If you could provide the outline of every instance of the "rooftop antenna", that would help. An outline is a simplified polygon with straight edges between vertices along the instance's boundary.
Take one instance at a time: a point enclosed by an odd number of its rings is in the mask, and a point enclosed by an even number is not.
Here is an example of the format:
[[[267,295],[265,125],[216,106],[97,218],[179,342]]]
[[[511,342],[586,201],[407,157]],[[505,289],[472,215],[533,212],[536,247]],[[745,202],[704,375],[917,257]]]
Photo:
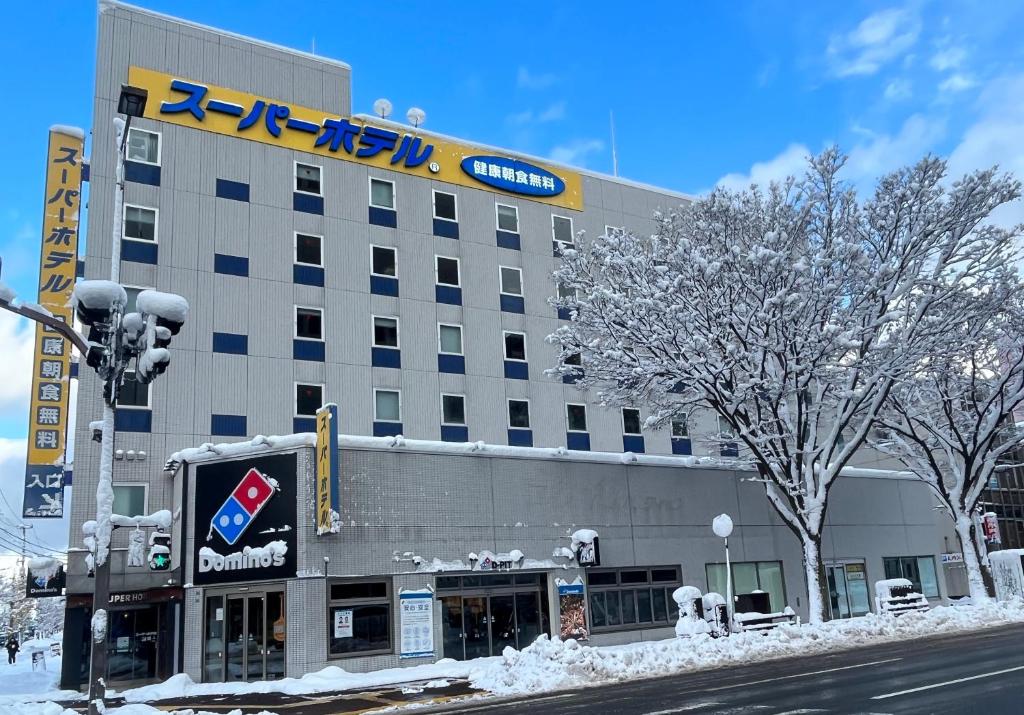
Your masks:
[[[425,111],[417,107],[413,107],[408,110],[406,117],[410,124],[417,128],[425,122],[426,115]]]
[[[316,51],[315,36],[312,38],[311,47],[311,54],[315,55]]]
[[[611,144],[611,148],[613,167],[613,175],[618,178],[618,171],[617,156],[615,136],[614,117],[612,110],[609,110]]]
[[[373,104],[373,112],[382,119],[386,119],[391,114],[393,107],[392,102],[385,98],[378,98]]]

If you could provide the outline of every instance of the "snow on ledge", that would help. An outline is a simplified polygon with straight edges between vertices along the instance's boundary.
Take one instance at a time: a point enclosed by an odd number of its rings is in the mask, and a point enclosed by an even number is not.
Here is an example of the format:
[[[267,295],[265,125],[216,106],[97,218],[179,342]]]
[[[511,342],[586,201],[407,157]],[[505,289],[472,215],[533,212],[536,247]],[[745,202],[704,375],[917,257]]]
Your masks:
[[[58,133],[77,138],[81,140],[85,140],[85,131],[81,128],[75,126],[58,124],[55,124],[50,126],[50,131],[53,132]]]
[[[270,451],[312,446],[316,444],[316,433],[297,433],[292,435],[274,436],[257,435],[249,441],[216,444],[204,443],[198,447],[182,449],[171,454],[165,465],[165,471],[174,473],[182,462],[195,463],[221,458],[241,457],[265,453]]]

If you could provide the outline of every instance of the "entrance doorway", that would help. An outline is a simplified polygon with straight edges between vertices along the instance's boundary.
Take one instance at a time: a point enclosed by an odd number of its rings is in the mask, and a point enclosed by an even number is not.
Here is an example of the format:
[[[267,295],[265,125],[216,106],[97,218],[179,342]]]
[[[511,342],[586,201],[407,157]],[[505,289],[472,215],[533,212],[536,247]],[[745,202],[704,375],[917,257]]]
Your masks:
[[[270,680],[283,678],[285,674],[285,646],[286,640],[285,595],[283,590],[269,590],[260,592],[207,594],[204,622],[204,682],[221,682]]]
[[[828,581],[830,613],[832,619],[848,618],[865,615],[870,612],[870,604],[865,565],[862,561],[837,564],[830,564],[826,566],[826,573]]]
[[[442,606],[443,647],[444,657],[462,660],[501,654],[505,647],[524,648],[535,640],[540,634],[548,632],[548,615],[546,593],[546,579],[543,574],[509,574],[442,577],[437,578],[437,587]]]

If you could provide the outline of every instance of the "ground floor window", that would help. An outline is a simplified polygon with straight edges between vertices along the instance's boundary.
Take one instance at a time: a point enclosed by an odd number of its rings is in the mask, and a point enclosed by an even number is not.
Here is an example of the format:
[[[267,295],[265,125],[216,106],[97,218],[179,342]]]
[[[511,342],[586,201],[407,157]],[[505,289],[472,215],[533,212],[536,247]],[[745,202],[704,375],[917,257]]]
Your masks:
[[[591,627],[594,632],[664,626],[676,622],[678,614],[671,593],[681,585],[680,570],[677,566],[587,571],[587,586]]]
[[[392,652],[391,623],[392,616],[391,583],[389,579],[371,581],[328,581],[329,599],[328,618],[329,655],[341,657]]]
[[[939,598],[939,591],[934,558],[930,556],[912,556],[908,557],[883,557],[883,562],[886,579],[901,578],[909,580],[916,591],[921,593],[928,598]]]
[[[787,605],[786,601],[782,565],[781,561],[759,561],[755,562],[731,562],[733,594],[737,596],[759,592],[768,593],[771,612],[781,612]],[[726,568],[724,563],[706,564],[708,591],[725,595],[727,589]]]

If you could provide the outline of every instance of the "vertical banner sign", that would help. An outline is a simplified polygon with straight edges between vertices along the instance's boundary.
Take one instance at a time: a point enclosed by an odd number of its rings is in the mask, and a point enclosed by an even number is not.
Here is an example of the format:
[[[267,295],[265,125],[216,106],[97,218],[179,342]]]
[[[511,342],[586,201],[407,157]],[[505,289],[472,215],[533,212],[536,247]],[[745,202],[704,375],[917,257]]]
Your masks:
[[[427,590],[400,592],[400,658],[432,657],[434,653],[433,624],[433,593]]]
[[[338,441],[337,430],[338,419],[337,405],[331,403],[318,409],[316,415],[317,424],[316,439],[316,487],[315,491],[317,534],[335,533],[333,526],[332,513],[339,514],[340,497]]]
[[[33,367],[29,437],[22,516],[32,518],[61,518],[63,514],[63,467],[66,429],[68,417],[71,345],[50,328],[37,324]],[[81,194],[83,135],[76,129],[53,127],[49,133],[38,303],[68,325],[73,321],[69,304],[76,276],[79,217]]]
[[[587,625],[585,597],[583,584],[578,578],[576,583],[558,583],[559,607],[559,634],[562,639],[568,639],[587,640],[589,635]]]

